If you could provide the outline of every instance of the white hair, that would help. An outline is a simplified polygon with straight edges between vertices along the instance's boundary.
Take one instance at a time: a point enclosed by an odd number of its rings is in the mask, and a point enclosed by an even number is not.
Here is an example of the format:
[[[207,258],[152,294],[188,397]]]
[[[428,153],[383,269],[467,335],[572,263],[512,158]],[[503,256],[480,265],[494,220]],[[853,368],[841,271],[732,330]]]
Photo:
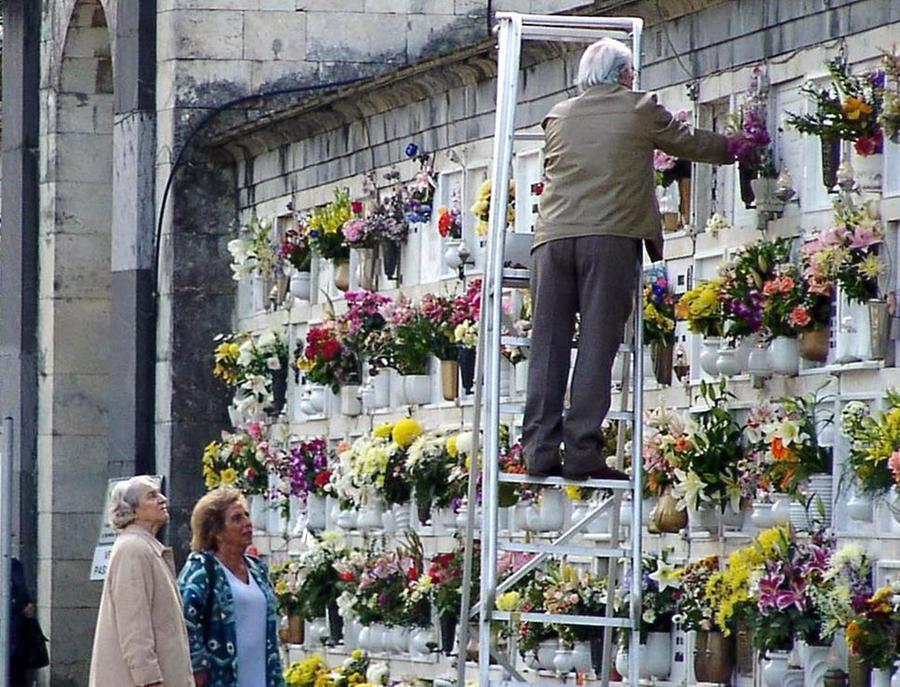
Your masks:
[[[602,38],[589,46],[582,55],[579,66],[576,85],[583,90],[602,83],[615,84],[619,83],[624,70],[632,68],[633,64],[633,57],[630,49],[619,41],[611,38]]]
[[[113,486],[110,497],[109,522],[116,530],[122,530],[135,520],[135,513],[142,495],[150,489],[158,489],[160,485],[156,479],[147,475],[139,475],[129,479],[118,482]]]

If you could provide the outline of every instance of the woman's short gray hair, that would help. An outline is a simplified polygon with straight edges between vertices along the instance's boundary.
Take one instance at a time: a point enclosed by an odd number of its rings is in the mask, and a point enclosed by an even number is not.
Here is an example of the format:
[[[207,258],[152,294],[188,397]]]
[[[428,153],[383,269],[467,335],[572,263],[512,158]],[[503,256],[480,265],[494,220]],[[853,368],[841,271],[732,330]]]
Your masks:
[[[602,38],[589,46],[585,51],[580,60],[576,85],[583,90],[604,83],[615,84],[620,83],[622,72],[633,67],[633,57],[630,49],[619,41],[611,38]]]
[[[141,496],[150,489],[158,489],[160,485],[157,480],[148,475],[139,475],[129,479],[118,482],[112,488],[110,497],[109,522],[117,530],[122,530],[135,520],[135,513]]]

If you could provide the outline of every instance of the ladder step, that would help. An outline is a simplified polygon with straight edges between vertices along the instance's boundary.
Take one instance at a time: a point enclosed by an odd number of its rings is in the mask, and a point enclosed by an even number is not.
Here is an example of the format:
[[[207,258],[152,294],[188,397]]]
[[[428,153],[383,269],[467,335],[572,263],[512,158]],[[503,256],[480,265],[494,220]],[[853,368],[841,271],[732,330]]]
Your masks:
[[[500,403],[499,409],[501,414],[516,415],[524,414],[525,406],[524,401],[506,401]],[[633,411],[628,410],[624,411],[618,411],[610,410],[607,414],[605,420],[626,422],[630,423],[633,422]]]
[[[500,620],[509,621],[513,616],[518,621],[545,624],[557,624],[602,627],[631,628],[631,623],[629,618],[618,617],[579,615],[540,613],[514,613],[503,611],[494,610],[490,612],[491,620]]]
[[[524,474],[499,473],[498,478],[499,483],[510,483],[559,487],[576,486],[591,488],[628,491],[634,487],[630,481],[620,480],[603,480],[599,479],[577,480],[571,480],[560,477],[548,477],[544,478],[534,477]]]
[[[531,343],[531,337],[520,337],[504,335],[501,338],[501,345],[505,346],[526,347],[530,347]],[[630,353],[633,349],[632,344],[621,344],[618,350],[622,353]],[[572,345],[573,348],[577,349],[577,341],[573,340]]]
[[[544,553],[571,556],[581,556],[589,558],[617,558],[631,556],[631,550],[624,548],[608,548],[577,546],[571,546],[563,544],[545,543],[498,542],[498,549],[504,551],[530,553]]]
[[[530,283],[530,270],[526,268],[504,268],[501,282],[503,287],[520,288],[528,288]]]
[[[514,140],[534,141],[544,141],[544,132],[514,132],[513,137]]]

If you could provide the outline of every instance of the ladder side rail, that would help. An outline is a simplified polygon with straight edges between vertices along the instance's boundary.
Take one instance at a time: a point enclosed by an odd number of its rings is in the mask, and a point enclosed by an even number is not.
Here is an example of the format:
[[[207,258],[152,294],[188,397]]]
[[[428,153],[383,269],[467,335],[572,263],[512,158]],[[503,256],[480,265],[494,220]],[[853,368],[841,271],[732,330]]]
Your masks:
[[[491,613],[494,605],[497,571],[497,523],[499,436],[500,331],[502,308],[502,276],[508,195],[517,99],[522,27],[520,17],[513,15],[502,20],[499,29],[499,42],[496,121],[493,145],[492,196],[489,210],[488,233],[489,259],[484,271],[483,293],[488,297],[480,306],[487,310],[486,329],[478,334],[485,339],[485,359],[482,366],[486,374],[486,397],[483,404],[485,425],[483,460],[482,506],[483,523],[479,636],[479,684],[486,685],[490,680],[491,631]],[[477,454],[472,463],[477,466]]]
[[[637,28],[643,26],[643,20],[635,17],[600,17],[586,16],[521,14],[510,12],[497,12],[495,16],[498,21],[514,17],[525,27],[533,25],[546,26],[559,26],[575,28],[616,29],[633,32]]]
[[[631,684],[638,684],[640,660],[640,626],[642,615],[642,574],[641,570],[642,558],[643,463],[642,459],[643,433],[643,313],[642,286],[643,280],[641,251],[636,265],[635,314],[634,320],[635,330],[633,335],[635,350],[633,357],[634,383],[633,405],[634,417],[632,440],[632,480],[633,484],[631,540],[632,550],[631,564],[630,615],[632,621],[631,638],[629,645],[629,671]]]

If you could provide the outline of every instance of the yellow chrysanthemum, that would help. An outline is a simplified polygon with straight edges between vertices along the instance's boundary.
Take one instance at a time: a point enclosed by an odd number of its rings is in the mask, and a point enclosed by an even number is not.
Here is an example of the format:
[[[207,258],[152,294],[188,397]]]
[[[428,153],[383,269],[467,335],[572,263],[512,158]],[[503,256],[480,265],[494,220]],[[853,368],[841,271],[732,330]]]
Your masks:
[[[373,436],[377,438],[390,438],[394,429],[394,423],[385,423],[373,429]]]
[[[454,458],[458,456],[457,443],[457,435],[453,435],[448,437],[446,441],[446,449],[450,456]]]
[[[584,495],[583,488],[575,485],[571,485],[566,487],[566,493],[569,499],[573,501],[580,501],[584,500]]]
[[[235,469],[231,467],[229,467],[221,471],[219,477],[222,484],[233,484],[237,479],[237,473]]]
[[[392,431],[391,436],[394,442],[400,447],[405,448],[409,446],[413,441],[417,437],[422,433],[423,429],[419,422],[412,418],[404,418],[396,423]]]
[[[518,609],[520,601],[520,594],[516,591],[511,591],[500,595],[496,601],[496,606],[498,610],[506,612],[513,612]]]

